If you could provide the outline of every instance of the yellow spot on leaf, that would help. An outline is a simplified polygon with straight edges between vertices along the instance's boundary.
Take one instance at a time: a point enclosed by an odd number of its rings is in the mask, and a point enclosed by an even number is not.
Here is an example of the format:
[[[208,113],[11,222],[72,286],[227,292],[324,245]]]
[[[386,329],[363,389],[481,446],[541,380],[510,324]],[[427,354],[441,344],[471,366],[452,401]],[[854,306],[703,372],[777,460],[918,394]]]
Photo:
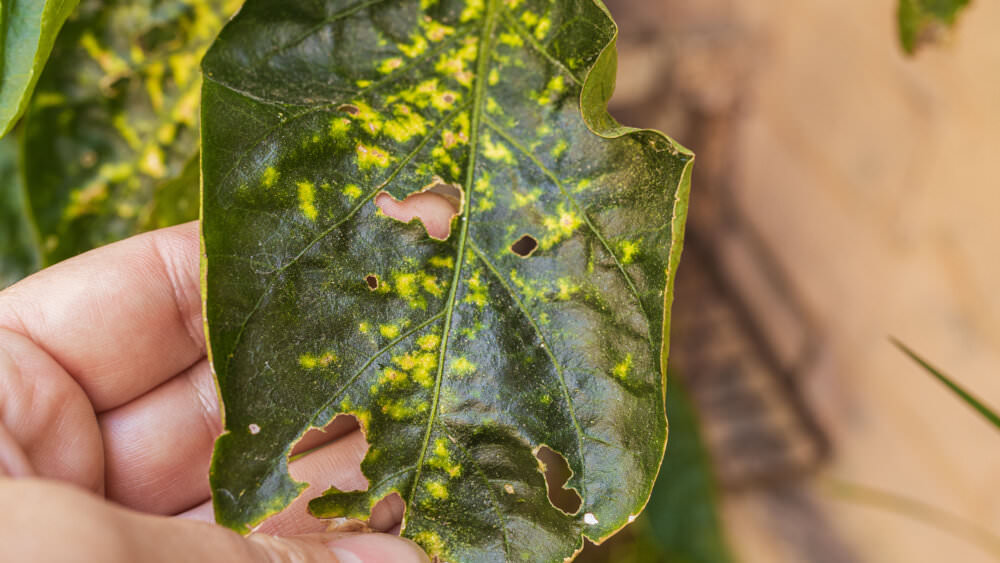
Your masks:
[[[474,373],[477,367],[476,365],[463,356],[461,356],[451,362],[451,371],[457,375],[462,376],[468,375]]]
[[[558,215],[554,217],[550,216],[544,218],[543,223],[548,232],[539,245],[544,249],[548,249],[564,239],[570,237],[577,228],[583,223],[578,215],[564,204],[560,204],[558,211]]]
[[[315,201],[315,188],[313,183],[308,181],[297,182],[299,206],[302,212],[309,220],[314,221],[317,217],[318,213],[314,203]]]
[[[495,161],[501,161],[512,165],[516,163],[512,153],[504,144],[499,142],[494,143],[490,135],[487,134],[482,137],[484,149],[483,154],[489,159]]]
[[[440,337],[436,334],[426,334],[418,339],[417,342],[418,346],[423,350],[428,351],[436,349],[440,343]]]
[[[395,70],[402,66],[403,62],[401,58],[397,57],[393,57],[385,60],[379,65],[378,70],[381,73],[385,74],[389,74]]]
[[[556,297],[558,299],[564,301],[571,299],[574,294],[580,290],[579,286],[572,283],[570,279],[564,277],[557,280],[558,293]]]
[[[435,441],[433,454],[428,461],[428,465],[435,468],[446,472],[451,478],[455,478],[461,474],[461,466],[452,460],[447,447],[447,440],[443,438],[437,438]]]
[[[263,186],[269,188],[274,186],[279,176],[278,171],[273,167],[270,166],[265,169],[261,179]]]
[[[414,536],[414,541],[419,545],[432,557],[437,555],[441,555],[445,553],[445,544],[441,537],[435,532],[425,530],[418,533]]]
[[[426,51],[428,44],[427,40],[423,36],[417,35],[413,35],[411,38],[411,45],[402,44],[396,45],[403,54],[410,58],[414,58],[419,56]]]
[[[333,117],[330,122],[329,133],[332,138],[343,138],[349,130],[351,123],[349,119],[341,117]]]
[[[502,44],[512,47],[522,47],[524,43],[522,38],[518,35],[514,33],[510,32],[505,32],[500,35],[499,40]]]
[[[551,27],[551,23],[550,19],[546,17],[542,17],[539,21],[536,28],[535,27],[534,35],[536,39],[541,40],[547,35]]]
[[[446,486],[444,483],[437,481],[427,481],[426,487],[431,496],[439,500],[444,500],[448,498],[449,494]]]
[[[632,365],[632,356],[629,352],[626,356],[624,360],[615,366],[613,370],[613,374],[620,379],[625,379],[628,375],[631,369]]]
[[[382,336],[388,339],[393,339],[399,336],[400,332],[400,328],[396,325],[392,324],[384,324],[379,326],[379,330]]]
[[[371,327],[370,323],[366,321],[362,321],[364,322],[359,323],[359,331],[364,334],[366,334],[370,331]]]
[[[357,185],[353,184],[348,184],[342,189],[342,193],[346,196],[355,199],[359,198],[362,194],[361,189]]]
[[[640,246],[639,242],[633,241],[622,241],[620,244],[622,255],[621,260],[623,264],[630,264],[639,252]]]
[[[466,5],[460,16],[460,21],[463,23],[477,19],[481,16],[485,7],[484,4],[484,0],[467,0]]]
[[[430,258],[429,263],[430,266],[438,268],[445,268],[452,269],[454,266],[454,260],[452,256],[435,256]]]
[[[471,277],[467,279],[467,283],[468,291],[463,300],[465,302],[473,304],[482,309],[488,302],[486,285],[481,280],[481,271],[476,271]]]
[[[379,148],[359,143],[357,147],[358,161],[359,168],[366,170],[373,166],[377,166],[381,168],[385,168],[389,166],[390,162],[390,157],[386,152]]]

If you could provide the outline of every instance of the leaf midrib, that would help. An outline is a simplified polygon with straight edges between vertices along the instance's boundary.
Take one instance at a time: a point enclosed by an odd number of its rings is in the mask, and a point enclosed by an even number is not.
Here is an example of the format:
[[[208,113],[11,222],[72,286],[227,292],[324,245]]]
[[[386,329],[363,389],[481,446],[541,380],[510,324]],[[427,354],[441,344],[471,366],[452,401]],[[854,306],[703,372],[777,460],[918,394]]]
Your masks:
[[[489,0],[477,52],[477,66],[475,78],[475,87],[471,109],[472,115],[470,130],[469,158],[464,186],[465,192],[464,208],[461,217],[462,226],[459,238],[455,261],[455,267],[447,304],[438,361],[438,365],[431,407],[410,493],[404,501],[404,514],[408,514],[410,506],[417,493],[423,466],[438,410],[446,357],[455,305],[464,259],[465,247],[467,243],[472,205],[473,187],[482,119],[487,69],[492,46],[497,14],[497,0]]]

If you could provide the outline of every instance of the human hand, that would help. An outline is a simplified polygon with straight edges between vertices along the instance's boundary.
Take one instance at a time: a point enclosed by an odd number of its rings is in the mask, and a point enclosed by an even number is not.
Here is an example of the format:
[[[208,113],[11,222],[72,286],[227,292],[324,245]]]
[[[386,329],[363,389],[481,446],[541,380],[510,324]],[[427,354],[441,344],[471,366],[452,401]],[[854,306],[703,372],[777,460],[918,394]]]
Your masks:
[[[205,350],[199,282],[199,242],[196,222],[133,237],[57,264],[0,292],[0,507],[0,551],[12,561],[229,561],[428,561],[414,543],[388,534],[341,534],[325,532],[325,524],[306,514],[306,503],[331,485],[345,491],[368,486],[358,466],[368,445],[352,419],[339,418],[322,432],[310,432],[295,449],[312,453],[289,464],[293,477],[312,484],[302,497],[247,538],[203,520],[211,520],[208,468],[214,440],[221,431],[221,414]],[[369,526],[383,532],[399,525],[403,504],[392,497],[376,507]]]

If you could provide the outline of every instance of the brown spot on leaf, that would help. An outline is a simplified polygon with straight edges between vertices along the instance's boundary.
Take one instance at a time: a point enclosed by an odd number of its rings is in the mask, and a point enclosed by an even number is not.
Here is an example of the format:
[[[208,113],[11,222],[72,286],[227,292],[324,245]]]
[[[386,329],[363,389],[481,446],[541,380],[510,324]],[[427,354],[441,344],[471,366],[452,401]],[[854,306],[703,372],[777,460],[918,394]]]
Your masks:
[[[532,236],[525,234],[511,245],[511,251],[523,258],[530,257],[538,247],[538,241]]]

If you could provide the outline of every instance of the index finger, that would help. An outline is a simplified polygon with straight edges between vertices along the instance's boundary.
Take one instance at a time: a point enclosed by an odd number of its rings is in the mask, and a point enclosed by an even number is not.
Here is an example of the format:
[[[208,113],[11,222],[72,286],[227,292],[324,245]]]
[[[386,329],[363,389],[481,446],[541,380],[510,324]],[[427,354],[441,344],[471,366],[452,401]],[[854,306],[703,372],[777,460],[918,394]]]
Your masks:
[[[85,391],[98,413],[126,403],[179,373],[205,355],[205,343],[202,325],[199,277],[199,239],[197,221],[140,235],[94,250],[52,266],[0,292],[0,326],[24,334],[42,348],[66,369]]]

